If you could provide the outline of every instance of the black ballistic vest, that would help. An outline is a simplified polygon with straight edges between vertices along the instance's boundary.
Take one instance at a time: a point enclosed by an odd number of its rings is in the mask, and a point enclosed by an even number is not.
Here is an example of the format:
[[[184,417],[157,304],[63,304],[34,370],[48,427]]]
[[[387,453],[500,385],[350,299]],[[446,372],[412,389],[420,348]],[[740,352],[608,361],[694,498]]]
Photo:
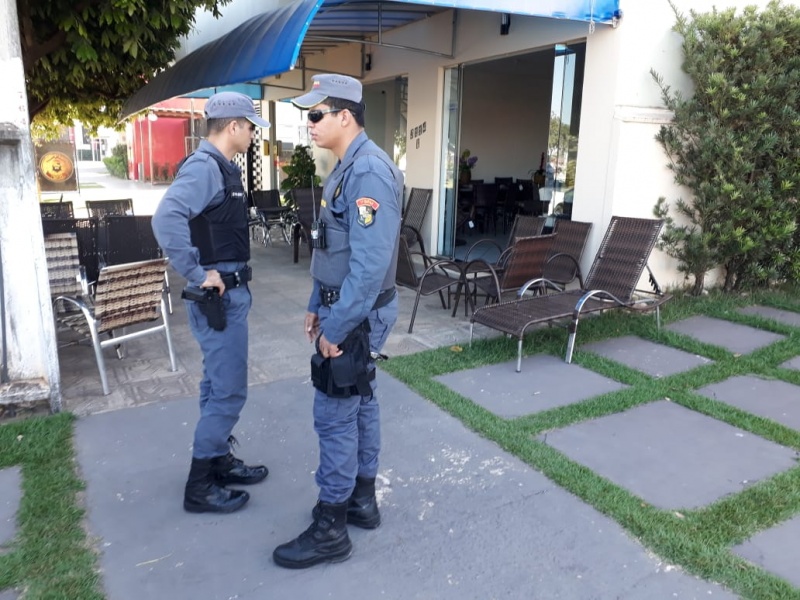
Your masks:
[[[221,203],[207,209],[202,213],[189,221],[190,232],[192,244],[199,249],[201,266],[225,261],[236,262],[247,262],[250,258],[250,250],[248,224],[248,203],[239,173],[231,167],[229,162],[213,153],[206,153],[217,162],[223,175],[225,195]]]

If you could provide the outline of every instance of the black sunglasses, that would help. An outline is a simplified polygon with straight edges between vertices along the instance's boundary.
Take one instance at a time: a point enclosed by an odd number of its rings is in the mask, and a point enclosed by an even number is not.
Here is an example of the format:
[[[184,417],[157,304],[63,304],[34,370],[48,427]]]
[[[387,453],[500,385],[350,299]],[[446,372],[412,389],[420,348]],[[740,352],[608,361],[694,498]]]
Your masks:
[[[318,123],[323,119],[326,114],[334,114],[340,112],[345,109],[328,109],[324,110],[312,110],[308,111],[307,115],[307,119],[312,123]]]

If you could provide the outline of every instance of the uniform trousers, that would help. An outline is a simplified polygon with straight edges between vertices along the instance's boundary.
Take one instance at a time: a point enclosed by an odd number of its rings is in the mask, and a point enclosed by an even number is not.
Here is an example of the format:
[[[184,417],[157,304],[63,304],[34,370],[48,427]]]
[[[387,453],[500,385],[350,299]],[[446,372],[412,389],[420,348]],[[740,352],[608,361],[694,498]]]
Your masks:
[[[224,330],[218,331],[209,327],[205,316],[194,301],[185,300],[191,330],[201,349],[203,356],[203,377],[201,381],[199,401],[200,417],[195,430],[193,452],[193,458],[207,459],[227,454],[229,450],[228,438],[237,422],[247,396],[248,329],[247,318],[252,302],[251,294],[246,284],[236,288],[227,289],[222,297],[227,324]]]
[[[377,383],[374,378],[370,383],[373,392],[368,396],[355,395],[348,398],[332,398],[315,388],[313,415],[314,427],[319,439],[320,462],[314,478],[320,489],[319,500],[329,503],[340,503],[348,500],[354,488],[356,476],[373,479],[377,475],[380,446],[380,412],[376,393]],[[397,296],[390,303],[369,313],[371,352],[380,352],[397,319],[398,313]],[[330,308],[322,306],[318,315],[321,325],[329,315]],[[376,365],[371,361],[369,369],[374,370]]]

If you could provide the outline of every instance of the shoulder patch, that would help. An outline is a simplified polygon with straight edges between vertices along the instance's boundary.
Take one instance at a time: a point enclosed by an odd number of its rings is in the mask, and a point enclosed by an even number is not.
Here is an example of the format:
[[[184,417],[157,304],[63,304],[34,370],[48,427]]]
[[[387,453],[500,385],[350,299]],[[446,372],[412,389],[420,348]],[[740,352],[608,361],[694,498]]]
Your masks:
[[[376,213],[380,205],[378,202],[370,198],[363,197],[356,200],[356,205],[358,209],[358,224],[364,227],[367,227],[373,224],[375,220]]]

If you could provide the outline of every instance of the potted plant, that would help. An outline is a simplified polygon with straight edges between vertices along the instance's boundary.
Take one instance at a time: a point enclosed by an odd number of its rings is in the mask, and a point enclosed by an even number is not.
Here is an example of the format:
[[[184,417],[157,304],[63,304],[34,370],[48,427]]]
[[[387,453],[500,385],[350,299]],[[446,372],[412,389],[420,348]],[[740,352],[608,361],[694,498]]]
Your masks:
[[[471,155],[470,149],[465,149],[462,153],[459,160],[459,183],[462,185],[468,185],[471,181],[471,176],[472,170],[479,157]]]
[[[288,164],[282,167],[283,172],[287,175],[280,185],[280,191],[287,192],[296,188],[308,188],[318,186],[321,180],[316,174],[316,166],[309,146],[299,145],[295,147],[291,158]]]

